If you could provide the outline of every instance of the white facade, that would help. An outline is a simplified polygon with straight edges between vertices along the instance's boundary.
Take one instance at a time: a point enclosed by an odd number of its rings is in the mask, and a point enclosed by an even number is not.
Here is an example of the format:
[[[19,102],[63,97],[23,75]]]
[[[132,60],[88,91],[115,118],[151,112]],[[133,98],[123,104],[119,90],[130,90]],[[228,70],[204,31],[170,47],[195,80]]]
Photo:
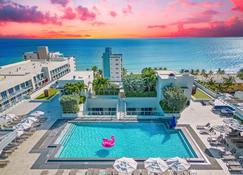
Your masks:
[[[111,55],[110,60],[110,81],[115,82],[121,82],[122,80],[122,55],[118,54],[116,55],[112,54],[114,55]]]
[[[67,83],[71,83],[84,82],[84,83],[87,87],[89,91],[92,91],[92,83],[94,78],[93,75],[93,71],[75,71],[71,72],[58,80],[56,84],[56,88],[63,89],[64,87]]]
[[[43,87],[51,82],[56,80],[62,77],[72,71],[75,71],[76,68],[75,63],[75,59],[72,57],[63,57],[53,61],[47,59],[37,60],[36,59],[24,61],[0,67],[0,112],[1,112],[21,101],[29,95],[39,89]]]
[[[156,85],[157,97],[159,101],[162,99],[163,99],[163,95],[162,91],[164,87],[171,85],[179,87],[183,89],[184,93],[188,100],[189,101],[191,97],[192,90],[194,79],[195,78],[191,75],[187,73],[181,74],[171,71],[166,71],[162,70],[160,71],[156,71],[157,75],[157,83]]]

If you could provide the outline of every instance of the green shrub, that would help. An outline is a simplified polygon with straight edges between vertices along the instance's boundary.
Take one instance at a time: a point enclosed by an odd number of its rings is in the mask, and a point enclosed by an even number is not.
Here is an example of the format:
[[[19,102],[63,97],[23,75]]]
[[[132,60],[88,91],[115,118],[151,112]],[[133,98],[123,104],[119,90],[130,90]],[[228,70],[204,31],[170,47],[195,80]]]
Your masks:
[[[79,111],[79,109],[80,97],[76,95],[63,95],[61,98],[60,102],[64,113],[78,113]]]
[[[182,111],[185,107],[187,102],[187,98],[184,94],[183,90],[182,89],[178,87],[168,86],[163,89],[163,94],[164,98],[160,103],[161,106],[164,111],[167,112],[177,113]]]
[[[85,103],[86,99],[86,97],[84,96],[80,96],[79,104],[81,104]]]

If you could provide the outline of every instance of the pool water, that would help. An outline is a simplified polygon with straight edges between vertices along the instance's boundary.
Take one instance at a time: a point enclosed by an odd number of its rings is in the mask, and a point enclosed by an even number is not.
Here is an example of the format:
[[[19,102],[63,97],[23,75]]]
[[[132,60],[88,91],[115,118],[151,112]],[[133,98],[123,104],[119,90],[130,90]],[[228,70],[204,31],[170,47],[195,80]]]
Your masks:
[[[163,123],[147,122],[126,122],[122,123],[118,122],[81,122],[79,123],[70,123],[68,128],[58,139],[58,144],[61,144],[61,147],[55,156],[58,158],[78,158],[82,159],[91,158],[119,158],[124,156],[128,157],[137,158],[160,157],[165,158],[169,158],[177,156],[187,158],[192,158],[196,157],[196,154],[180,129],[167,129]],[[115,146],[111,148],[104,148],[101,144],[103,138],[111,138],[111,136],[115,136]]]

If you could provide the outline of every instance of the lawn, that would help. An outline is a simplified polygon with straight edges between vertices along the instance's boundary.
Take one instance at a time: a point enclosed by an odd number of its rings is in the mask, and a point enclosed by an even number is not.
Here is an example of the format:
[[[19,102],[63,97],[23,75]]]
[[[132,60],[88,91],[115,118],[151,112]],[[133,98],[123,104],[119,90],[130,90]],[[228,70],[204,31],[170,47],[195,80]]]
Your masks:
[[[51,98],[56,95],[59,91],[57,89],[52,88],[48,89],[49,92],[49,96],[47,97],[46,98],[44,93],[43,91],[38,97],[35,98],[38,100],[47,100]]]
[[[201,90],[197,88],[196,93],[192,96],[197,99],[211,100],[211,96],[210,98],[206,93]]]

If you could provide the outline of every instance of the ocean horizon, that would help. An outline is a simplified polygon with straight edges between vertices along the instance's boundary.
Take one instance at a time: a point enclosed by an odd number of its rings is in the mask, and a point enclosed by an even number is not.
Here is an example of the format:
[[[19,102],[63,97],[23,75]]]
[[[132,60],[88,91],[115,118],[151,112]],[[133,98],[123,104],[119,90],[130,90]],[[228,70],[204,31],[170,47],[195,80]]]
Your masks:
[[[243,67],[243,37],[204,38],[197,37],[199,38],[129,38],[123,39],[119,38],[103,39],[99,38],[99,39],[90,38],[86,39],[0,39],[0,66],[18,62],[23,60],[23,52],[36,51],[38,46],[48,46],[50,51],[58,51],[64,54],[64,56],[74,56],[76,59],[77,70],[85,70],[95,65],[102,69],[101,57],[105,47],[112,47],[113,53],[123,53],[123,66],[130,72],[138,72],[145,67],[165,67],[172,70],[189,69],[197,69],[216,70],[219,68],[234,72]]]

